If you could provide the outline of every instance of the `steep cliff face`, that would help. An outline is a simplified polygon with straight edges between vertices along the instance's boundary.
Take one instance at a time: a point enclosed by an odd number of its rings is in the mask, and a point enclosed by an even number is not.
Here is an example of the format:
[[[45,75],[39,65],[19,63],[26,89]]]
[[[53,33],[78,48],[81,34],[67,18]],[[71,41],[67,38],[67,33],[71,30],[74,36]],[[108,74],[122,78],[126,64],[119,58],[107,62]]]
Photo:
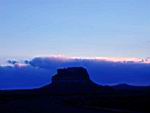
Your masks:
[[[87,71],[85,71],[87,70],[81,67],[74,67],[72,68],[58,69],[57,73],[56,75],[52,77],[52,84],[55,85],[61,85],[59,86],[67,84],[65,85],[74,85],[72,84],[76,85],[74,84],[79,85],[79,84],[82,85],[87,85],[92,84],[91,80],[90,79]]]
[[[49,85],[45,87],[47,89],[52,92],[59,93],[88,93],[86,92],[91,93],[97,90],[98,88],[99,90],[99,86],[94,83],[90,80],[89,75],[86,69],[82,67],[73,67],[69,68],[59,69],[57,71],[57,74],[52,77],[52,83]]]

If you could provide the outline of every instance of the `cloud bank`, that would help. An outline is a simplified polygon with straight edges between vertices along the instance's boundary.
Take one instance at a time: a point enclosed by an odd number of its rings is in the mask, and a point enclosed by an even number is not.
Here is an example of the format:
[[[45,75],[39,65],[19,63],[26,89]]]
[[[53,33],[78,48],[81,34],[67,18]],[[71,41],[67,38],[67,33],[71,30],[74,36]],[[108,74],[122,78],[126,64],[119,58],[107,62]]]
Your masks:
[[[7,66],[0,66],[0,89],[20,89],[24,88],[26,89],[39,87],[48,83],[51,82],[51,78],[56,72],[58,68],[72,67],[81,66],[85,67],[88,71],[90,75],[90,78],[95,82],[102,85],[111,85],[125,83],[133,85],[150,85],[150,64],[149,59],[145,59],[133,58],[129,59],[125,58],[104,58],[100,57],[94,58],[88,58],[62,57],[58,57],[52,56],[54,57],[36,57],[31,60],[25,60],[24,63],[19,63],[18,61],[14,61],[10,60],[7,62],[11,65]]]

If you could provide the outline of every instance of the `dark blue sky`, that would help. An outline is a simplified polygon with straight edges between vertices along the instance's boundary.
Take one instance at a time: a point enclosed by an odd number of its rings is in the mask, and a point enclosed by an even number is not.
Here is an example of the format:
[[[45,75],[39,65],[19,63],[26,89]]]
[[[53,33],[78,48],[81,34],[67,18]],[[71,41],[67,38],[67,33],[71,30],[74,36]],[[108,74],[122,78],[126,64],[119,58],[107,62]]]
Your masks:
[[[31,88],[35,88],[40,87],[49,83],[51,83],[51,77],[57,73],[57,68],[77,67],[81,66],[86,68],[90,76],[91,80],[98,84],[103,85],[113,85],[126,83],[127,84],[141,86],[139,85],[145,86],[150,85],[150,63],[144,63],[140,61],[118,61],[107,59],[87,59],[75,58],[55,57],[36,57],[29,61],[25,63],[20,63],[17,61],[9,60],[9,62],[11,66],[0,66],[0,89],[14,89]]]

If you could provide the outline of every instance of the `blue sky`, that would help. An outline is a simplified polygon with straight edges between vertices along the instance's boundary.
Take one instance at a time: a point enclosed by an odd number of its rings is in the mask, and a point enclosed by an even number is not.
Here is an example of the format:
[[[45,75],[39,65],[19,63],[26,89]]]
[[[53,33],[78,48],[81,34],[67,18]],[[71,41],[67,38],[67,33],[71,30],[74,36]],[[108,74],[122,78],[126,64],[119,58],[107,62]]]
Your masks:
[[[25,57],[41,55],[56,55],[79,56],[88,56],[111,57],[136,57],[145,58],[150,56],[149,47],[150,49],[150,17],[149,13],[150,9],[150,0],[0,0],[0,46],[1,58],[6,57],[13,57],[20,56]]]
[[[89,74],[90,79],[94,82],[101,85],[107,85],[126,84],[138,86],[150,86],[150,63],[146,63],[139,61],[132,62],[130,61],[117,61],[109,59],[87,59],[59,57],[35,57],[35,58],[28,60],[28,63],[26,60],[26,63],[13,60],[9,60],[9,65],[1,66],[0,64],[0,90],[3,89],[27,89],[40,87],[45,85],[51,83],[51,77],[57,73],[57,69],[71,67],[82,67],[86,68]]]

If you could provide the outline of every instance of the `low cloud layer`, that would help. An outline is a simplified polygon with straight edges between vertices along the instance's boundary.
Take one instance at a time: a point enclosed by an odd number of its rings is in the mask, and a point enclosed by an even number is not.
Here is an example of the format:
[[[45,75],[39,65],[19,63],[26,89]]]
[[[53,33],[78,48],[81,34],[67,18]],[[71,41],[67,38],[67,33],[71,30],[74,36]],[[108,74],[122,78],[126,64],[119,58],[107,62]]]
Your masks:
[[[150,85],[150,64],[148,60],[138,59],[128,59],[98,58],[77,58],[57,57],[36,57],[29,61],[26,60],[24,63],[20,63],[17,61],[13,61],[9,60],[10,65],[12,66],[0,66],[0,89],[9,89],[32,88],[39,87],[48,83],[51,82],[51,77],[55,74],[57,69],[59,68],[72,67],[81,66],[85,67],[88,71],[90,75],[90,78],[95,82],[99,84],[106,85],[112,85],[116,84],[125,83],[133,85]]]

